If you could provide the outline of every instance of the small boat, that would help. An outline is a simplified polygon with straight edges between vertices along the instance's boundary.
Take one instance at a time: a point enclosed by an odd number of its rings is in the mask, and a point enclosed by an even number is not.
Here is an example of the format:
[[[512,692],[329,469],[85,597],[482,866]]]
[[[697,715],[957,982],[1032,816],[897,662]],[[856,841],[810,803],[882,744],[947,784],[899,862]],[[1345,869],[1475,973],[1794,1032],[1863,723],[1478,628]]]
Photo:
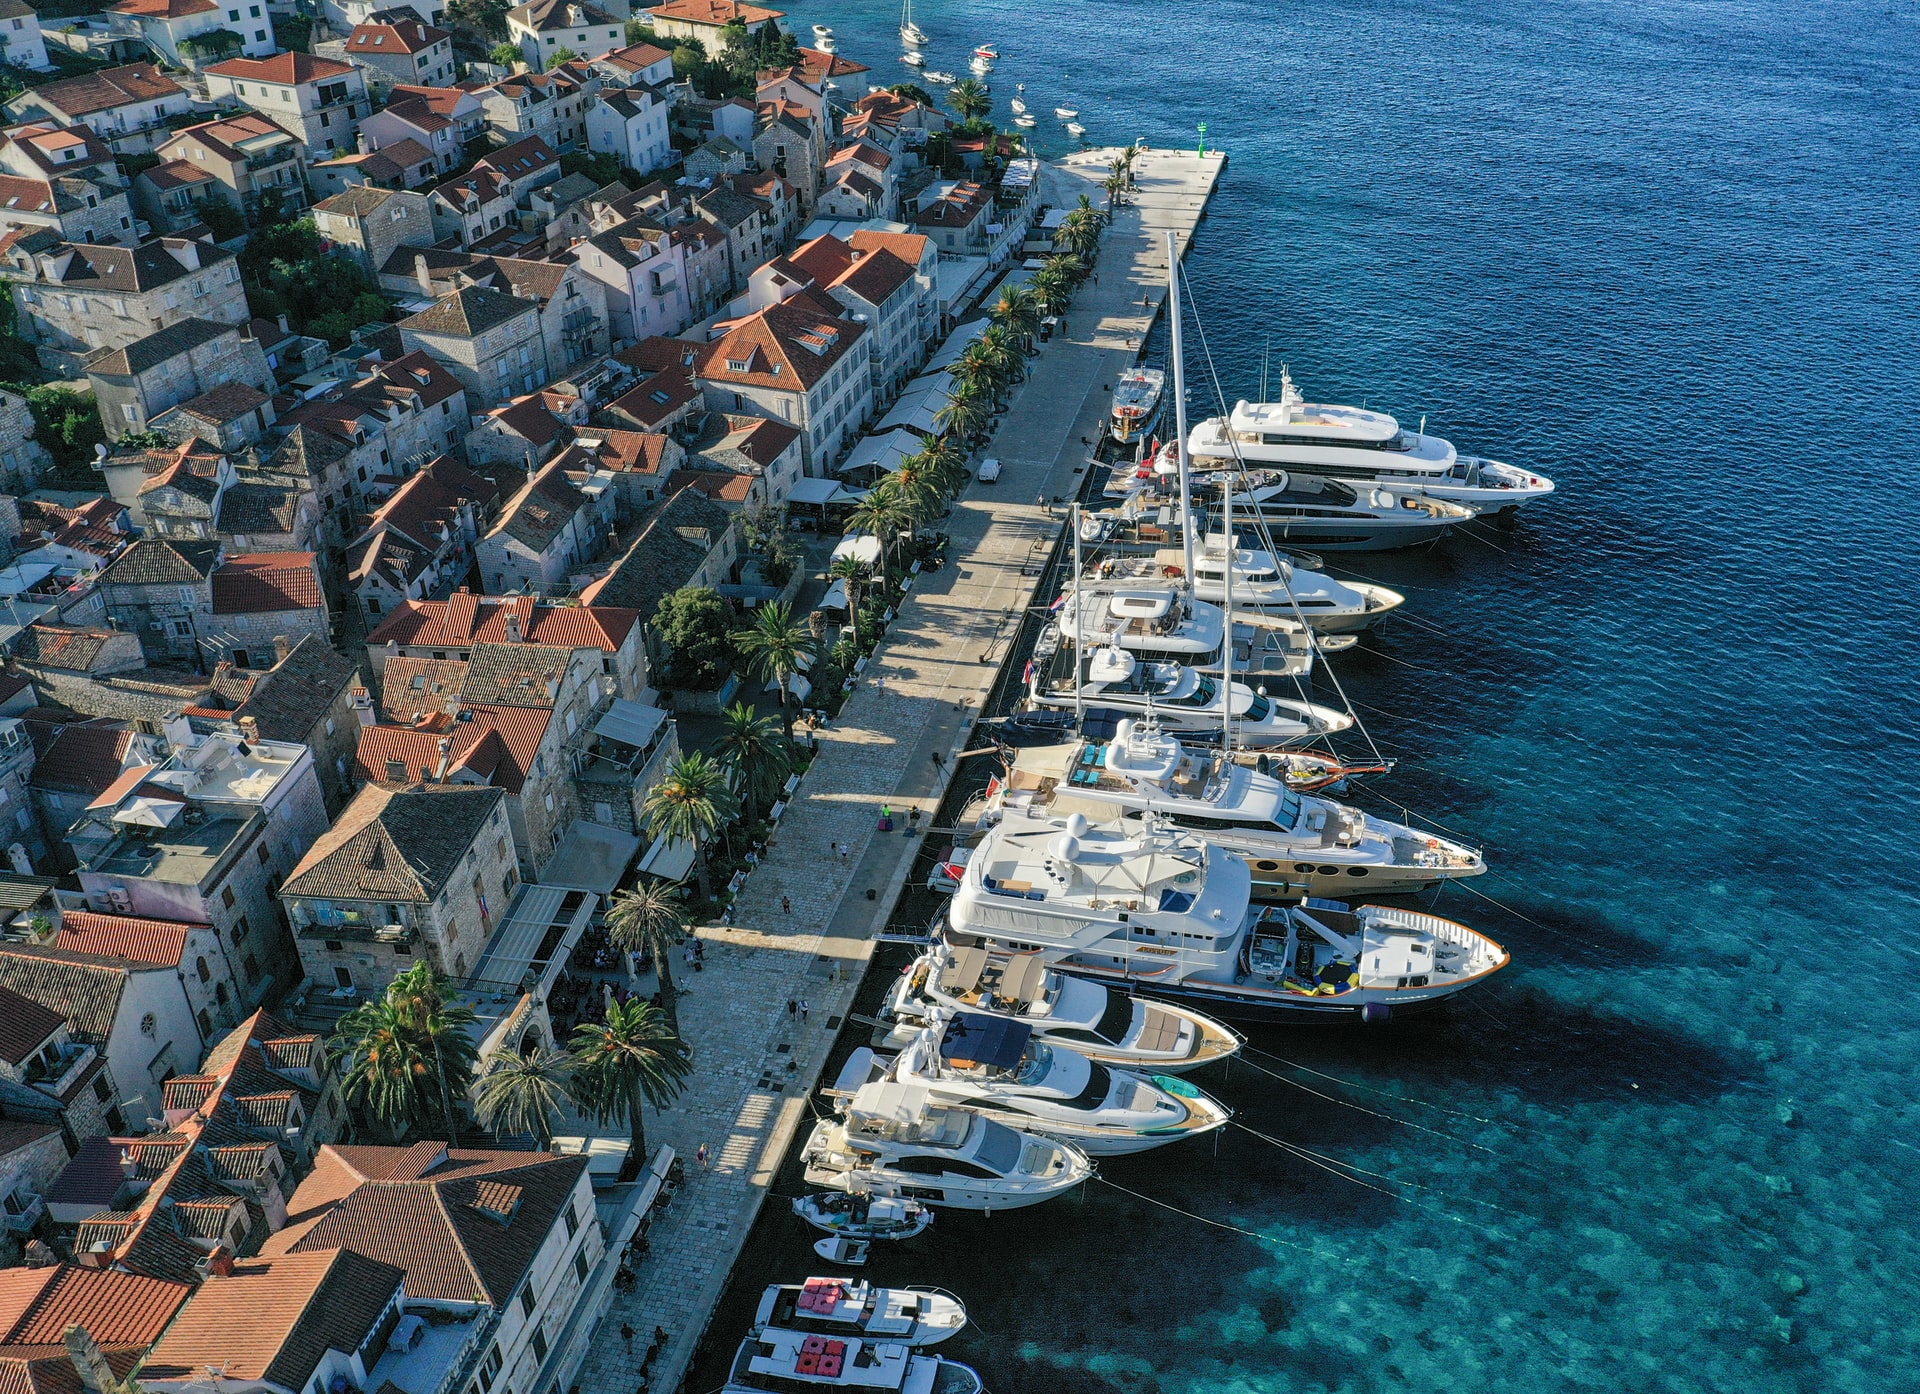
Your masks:
[[[912,15],[912,0],[904,0],[899,34],[903,43],[914,47],[924,46],[929,43],[929,38],[925,31],[914,22]]]
[[[1024,101],[1017,97],[1010,101],[1010,107],[1013,112],[1017,114],[1025,114],[1028,110],[1027,105]]]
[[[1121,375],[1113,389],[1109,430],[1116,441],[1125,445],[1150,431],[1159,418],[1167,376],[1163,369],[1142,366],[1130,369]]]
[[[1067,121],[1077,117],[1079,113],[1077,109],[1062,107],[1057,107],[1054,113],[1056,117],[1063,121]]]
[[[722,1394],[786,1394],[814,1389],[856,1391],[860,1394],[984,1394],[984,1384],[977,1372],[965,1365],[894,1342],[825,1336],[769,1327],[751,1335],[740,1345]]]
[[[992,65],[990,61],[976,58],[969,63],[970,71],[977,77],[984,77],[991,73]]]
[[[972,52],[973,57],[990,61],[996,60],[1001,56],[995,47],[990,44],[984,44],[975,48]]]
[[[1086,133],[1086,127],[1076,121],[1069,121],[1066,125],[1066,129],[1071,136],[1078,137],[1083,137]]]
[[[1312,793],[1336,787],[1352,777],[1390,773],[1394,762],[1388,758],[1374,763],[1347,763],[1335,758],[1305,751],[1288,750],[1235,756],[1237,762],[1252,765],[1259,773],[1271,773],[1295,793]]]
[[[956,76],[952,73],[941,70],[925,69],[924,76],[931,82],[943,85],[951,85],[957,81]]]
[[[816,40],[822,40],[831,38],[835,35],[832,27],[822,24],[813,24],[812,32]]]
[[[924,55],[914,50],[909,50],[901,55],[901,61],[908,65],[916,67],[924,67],[926,60]]]
[[[1029,114],[1023,113],[1014,117],[1014,125],[1023,128],[1031,128],[1037,125],[1037,119]]]
[[[916,1346],[936,1345],[962,1330],[968,1322],[964,1307],[957,1298],[932,1288],[882,1288],[867,1281],[811,1276],[800,1284],[771,1284],[763,1292],[751,1330],[756,1332],[768,1327],[830,1335],[852,1335]]]
[[[851,1239],[843,1237],[826,1237],[816,1241],[813,1246],[816,1253],[825,1261],[844,1266],[864,1266],[868,1260],[872,1241]]]
[[[934,1212],[916,1200],[856,1193],[825,1192],[797,1198],[793,1202],[794,1213],[814,1227],[838,1238],[868,1241],[908,1239],[921,1233],[934,1221]]]

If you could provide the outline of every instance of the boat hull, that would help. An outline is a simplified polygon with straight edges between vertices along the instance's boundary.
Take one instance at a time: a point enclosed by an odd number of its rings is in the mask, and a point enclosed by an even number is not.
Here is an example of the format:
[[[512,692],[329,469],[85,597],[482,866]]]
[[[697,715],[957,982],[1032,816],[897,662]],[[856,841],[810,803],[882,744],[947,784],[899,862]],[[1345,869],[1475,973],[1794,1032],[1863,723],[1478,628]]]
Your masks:
[[[1308,859],[1287,854],[1261,855],[1230,835],[1209,831],[1201,836],[1246,861],[1252,874],[1254,899],[1265,901],[1294,901],[1302,893],[1334,898],[1359,894],[1378,895],[1407,894],[1425,890],[1441,882],[1483,874],[1484,863],[1458,866],[1404,866],[1369,863],[1340,863]]]
[[[1363,990],[1336,998],[1304,996],[1267,991],[1254,986],[1234,987],[1194,981],[1171,984],[1155,983],[1068,959],[1060,965],[1082,976],[1095,977],[1112,985],[1126,984],[1136,995],[1192,1008],[1230,1022],[1245,1024],[1305,1024],[1341,1021],[1358,1022],[1368,1016],[1393,1018],[1431,1009],[1472,983],[1431,991],[1377,994]]]
[[[1295,542],[1310,544],[1318,551],[1380,551],[1399,550],[1435,541],[1449,534],[1456,519],[1433,519],[1422,514],[1412,514],[1404,520],[1396,517],[1302,517],[1295,515],[1262,516],[1275,543]],[[1247,522],[1237,506],[1235,512],[1236,522]]]

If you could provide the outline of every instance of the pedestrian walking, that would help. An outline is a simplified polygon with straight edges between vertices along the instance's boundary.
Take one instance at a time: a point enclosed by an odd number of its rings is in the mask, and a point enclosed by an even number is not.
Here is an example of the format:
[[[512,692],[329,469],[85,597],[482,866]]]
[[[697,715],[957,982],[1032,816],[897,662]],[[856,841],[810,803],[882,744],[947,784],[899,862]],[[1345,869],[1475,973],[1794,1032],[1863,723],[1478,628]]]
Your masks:
[[[801,999],[799,1003],[799,1013],[802,1024],[806,1024],[808,1020],[810,1011],[810,1005],[806,999]]]
[[[623,1339],[630,1348],[636,1334],[635,1330],[629,1322],[622,1322],[620,1329],[620,1333]]]
[[[1036,497],[1036,506],[1040,508],[1047,516],[1050,516],[1050,509],[1044,493],[1042,493]]]
[[[884,697],[885,689],[885,675],[876,675],[875,681],[876,693]]]
[[[781,906],[783,914],[791,915],[792,911],[790,897],[783,895],[781,899]]]
[[[942,752],[937,750],[931,753],[931,761],[937,769],[944,771],[945,767],[945,758]]]
[[[683,958],[686,965],[691,968],[695,961],[695,951],[693,945],[694,941],[690,939],[683,945]]]
[[[703,1142],[697,1147],[696,1158],[703,1170],[709,1170],[709,1149],[707,1143]]]
[[[797,1015],[798,1009],[798,1003],[796,999],[789,998],[787,1002],[787,1007],[790,1017]]]

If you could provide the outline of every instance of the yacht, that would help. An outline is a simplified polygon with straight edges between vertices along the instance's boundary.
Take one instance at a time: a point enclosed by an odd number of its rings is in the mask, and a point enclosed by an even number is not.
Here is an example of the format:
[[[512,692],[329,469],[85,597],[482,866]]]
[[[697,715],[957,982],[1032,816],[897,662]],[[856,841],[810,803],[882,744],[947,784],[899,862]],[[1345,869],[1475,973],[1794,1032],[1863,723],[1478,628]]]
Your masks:
[[[831,36],[816,39],[815,47],[818,52],[832,55],[837,52],[837,40]]]
[[[1086,1155],[1071,1145],[1007,1126],[971,1110],[936,1104],[925,1088],[880,1082],[862,1087],[845,1105],[843,1115],[816,1123],[803,1151],[806,1182],[851,1191],[888,1192],[930,1204],[981,1212],[1022,1208],[1062,1195],[1094,1174]]]
[[[1077,109],[1065,107],[1060,107],[1055,109],[1055,114],[1057,118],[1063,121],[1067,121],[1077,117],[1079,113]]]
[[[1065,128],[1068,133],[1076,138],[1085,136],[1087,127],[1076,121],[1067,121]]]
[[[1235,741],[1250,748],[1268,748],[1298,743],[1352,727],[1352,716],[1308,701],[1273,697],[1236,681],[1224,687],[1218,678],[1181,663],[1140,661],[1122,647],[1099,647],[1086,651],[1059,642],[1057,629],[1043,630],[1026,674],[1032,704],[1057,710],[1095,707],[1133,716],[1155,711],[1166,728],[1206,744],[1222,738],[1223,720],[1231,713]]]
[[[941,70],[934,70],[929,68],[924,70],[923,76],[931,82],[943,85],[953,85],[957,80],[955,74]]]
[[[900,61],[910,66],[919,67],[924,67],[926,60],[924,56],[916,50],[908,50],[901,55]]]
[[[1080,649],[1109,645],[1126,651],[1142,662],[1169,661],[1218,670],[1223,660],[1227,629],[1225,612],[1219,606],[1191,599],[1175,580],[1149,578],[1144,585],[1081,580],[1071,586],[1055,601],[1056,625],[1062,638]],[[1309,627],[1293,619],[1263,613],[1234,616],[1234,671],[1273,677],[1301,678],[1312,670],[1317,644]],[[1328,644],[1330,648],[1350,647],[1355,641],[1349,638]]]
[[[881,1006],[874,1042],[877,1048],[901,1050],[939,1017],[959,1010],[1025,1024],[1039,1041],[1062,1043],[1104,1065],[1175,1076],[1230,1057],[1240,1049],[1241,1039],[1226,1026],[1182,1007],[1132,997],[1122,990],[1048,969],[1040,954],[995,948],[948,930],[943,940],[903,971]]]
[[[851,1391],[857,1394],[985,1394],[981,1377],[969,1366],[895,1342],[832,1337],[769,1327],[753,1334],[741,1345],[721,1394],[787,1394],[814,1389]]]
[[[1151,812],[1248,861],[1256,898],[1357,893],[1406,894],[1446,881],[1482,875],[1487,867],[1476,850],[1325,798],[1295,793],[1281,780],[1212,752],[1190,751],[1149,719],[1119,721],[1113,739],[1020,748],[1006,779],[982,803],[976,818],[988,826],[1010,809],[1061,816],[1077,811],[1096,822]]]
[[[1239,459],[1249,468],[1278,467],[1294,474],[1314,474],[1341,479],[1358,489],[1371,485],[1417,491],[1483,512],[1510,512],[1554,492],[1554,481],[1535,472],[1479,457],[1461,456],[1446,439],[1402,428],[1393,416],[1353,406],[1307,403],[1283,368],[1281,401],[1272,403],[1237,402],[1228,417],[1200,421],[1189,433],[1189,453],[1197,467]]]
[[[832,27],[824,24],[815,24],[811,26],[813,35],[816,40],[826,40],[834,37],[834,31]]]
[[[1405,602],[1402,594],[1372,582],[1339,581],[1321,572],[1303,569],[1265,550],[1233,549],[1231,599],[1237,619],[1255,613],[1302,617],[1317,633],[1335,635],[1359,633],[1375,625]],[[1104,559],[1088,570],[1090,580],[1123,583],[1130,580],[1180,580],[1186,560],[1181,548],[1158,548],[1147,556],[1123,556]],[[1193,595],[1200,601],[1217,607],[1227,601],[1227,549],[1223,535],[1210,534],[1194,555]]]
[[[930,42],[929,37],[923,29],[914,22],[912,14],[912,0],[904,0],[899,35],[903,43],[910,46],[919,47],[925,46]]]
[[[983,44],[975,48],[972,52],[972,57],[990,62],[996,60],[1001,56],[996,48],[990,44]]]
[[[1403,489],[1289,471],[1260,469],[1235,480],[1233,504],[1235,516],[1243,520],[1256,512],[1275,541],[1299,541],[1324,551],[1369,551],[1392,550],[1434,541],[1477,516],[1473,508],[1432,497],[1415,488]],[[1227,471],[1193,476],[1192,485],[1196,508],[1220,499],[1231,477]]]
[[[1244,860],[1153,818],[1097,829],[1078,812],[1062,818],[1009,810],[977,846],[948,910],[949,931],[1043,954],[1060,969],[1233,1019],[1279,1021],[1341,1016],[1381,1021],[1401,1010],[1429,1005],[1488,977],[1510,960],[1503,948],[1477,931],[1424,912],[1317,899],[1290,906],[1255,906],[1251,871]]]
[[[882,1081],[925,1087],[934,1101],[970,1109],[1000,1122],[1070,1142],[1091,1157],[1128,1155],[1213,1131],[1227,1123],[1231,1112],[1191,1085],[1170,1076],[1162,1083],[1132,1071],[1109,1068],[1063,1045],[1033,1039],[1030,1026],[1002,1017],[960,1013],[940,1017],[887,1062],[865,1047],[854,1051],[830,1094]]]
[[[765,1288],[751,1329],[756,1333],[767,1327],[829,1335],[849,1335],[922,1347],[940,1343],[963,1329],[968,1322],[964,1307],[957,1298],[937,1290],[922,1287],[880,1288],[867,1281],[812,1276],[799,1284],[773,1284]]]
[[[1123,444],[1139,439],[1152,430],[1158,421],[1165,388],[1166,374],[1161,368],[1135,367],[1122,374],[1113,390],[1109,428],[1114,440]]]
[[[992,72],[992,62],[987,59],[976,57],[969,62],[969,68],[975,77],[984,78]]]

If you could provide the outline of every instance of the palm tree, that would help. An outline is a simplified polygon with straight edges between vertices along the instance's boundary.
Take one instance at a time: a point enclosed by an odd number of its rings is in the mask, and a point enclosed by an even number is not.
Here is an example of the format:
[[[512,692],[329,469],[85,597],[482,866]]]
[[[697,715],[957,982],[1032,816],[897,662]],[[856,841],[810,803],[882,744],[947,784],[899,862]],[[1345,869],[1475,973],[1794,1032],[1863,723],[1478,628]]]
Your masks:
[[[1072,282],[1069,274],[1064,266],[1053,264],[1061,258],[1052,258],[1035,275],[1030,283],[1037,297],[1048,314],[1059,314],[1067,308],[1071,298]]]
[[[935,412],[934,422],[946,441],[957,440],[968,445],[985,429],[991,418],[991,407],[980,392],[957,382],[947,405]]]
[[[789,603],[773,601],[759,609],[752,626],[734,633],[731,637],[751,666],[778,684],[782,722],[787,735],[791,737],[793,717],[788,702],[791,680],[813,654],[813,641],[805,623],[794,618]]]
[[[793,746],[790,738],[779,733],[774,718],[759,716],[746,703],[736,702],[722,713],[723,730],[713,749],[716,756],[734,775],[740,788],[744,789],[750,810],[765,811],[776,800],[793,768]]]
[[[920,453],[904,458],[885,486],[890,489],[906,509],[915,527],[938,516],[945,503],[945,496],[935,479],[933,465]]]
[[[857,649],[859,640],[859,613],[860,591],[871,574],[866,564],[854,555],[846,554],[834,559],[827,573],[828,577],[845,582],[848,599],[848,610],[853,631],[852,637]]]
[[[1107,200],[1105,214],[1108,220],[1111,220],[1120,197],[1127,187],[1128,177],[1120,166],[1120,162],[1117,158],[1112,163],[1109,174],[1103,182],[1102,187]]]
[[[1006,329],[1024,350],[1030,350],[1033,337],[1039,327],[1040,315],[1037,295],[1030,287],[1010,287],[1004,289],[989,313],[995,322]]]
[[[653,959],[661,987],[661,996],[670,1020],[677,1022],[677,995],[670,971],[671,951],[686,937],[687,921],[672,893],[679,883],[655,882],[613,894],[605,919],[610,938],[624,953],[643,952]]]
[[[680,755],[645,797],[641,811],[641,823],[653,836],[690,842],[694,848],[694,869],[703,901],[713,900],[704,845],[737,814],[738,801],[729,784],[726,772],[704,752],[695,751]]]
[[[637,1176],[647,1154],[643,1104],[662,1106],[680,1093],[691,1070],[691,1056],[664,1011],[636,998],[625,1003],[609,1000],[605,1022],[580,1024],[571,1043],[579,1102],[601,1123],[615,1122],[624,1116],[629,1128],[630,1147],[619,1177],[624,1181]]]
[[[1101,225],[1099,212],[1088,204],[1069,212],[1062,221],[1055,239],[1084,265],[1089,264],[1097,253]],[[1081,200],[1086,203],[1084,195]]]
[[[989,365],[1004,383],[1024,379],[1025,369],[1024,356],[1006,329],[998,325],[993,325],[984,331],[971,349],[979,360]]]
[[[394,979],[381,998],[365,1003],[340,1020],[333,1045],[348,1097],[399,1131],[431,1121],[430,1099],[438,1095],[440,1121],[450,1142],[459,1127],[453,1099],[467,1092],[477,1057],[473,1031],[478,1019],[470,1006],[448,1000],[445,980],[424,960]]]
[[[565,1051],[546,1044],[526,1053],[515,1050],[496,1050],[485,1059],[485,1070],[474,1088],[476,1112],[486,1127],[516,1134],[532,1133],[544,1151],[551,1139],[553,1119],[561,1114],[573,1073],[573,1058]]]
[[[984,116],[992,109],[991,95],[986,85],[976,79],[968,78],[952,86],[947,93],[947,101],[965,121]]]
[[[950,440],[944,436],[929,443],[920,453],[930,478],[944,497],[954,496],[963,480],[965,453]]]
[[[881,543],[883,576],[887,571],[892,545],[899,532],[912,522],[896,496],[886,489],[884,483],[868,492],[849,514],[848,523],[858,531],[872,534]]]

